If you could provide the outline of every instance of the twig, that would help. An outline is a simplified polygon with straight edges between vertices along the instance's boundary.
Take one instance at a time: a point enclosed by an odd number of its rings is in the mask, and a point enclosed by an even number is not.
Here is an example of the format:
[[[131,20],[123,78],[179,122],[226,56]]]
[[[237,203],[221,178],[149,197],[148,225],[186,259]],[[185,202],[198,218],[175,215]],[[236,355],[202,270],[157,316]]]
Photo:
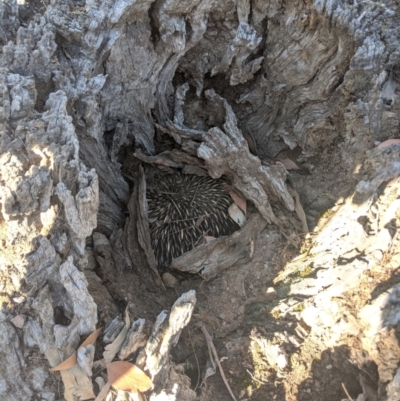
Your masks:
[[[369,376],[370,379],[374,382],[375,380],[365,369],[361,368],[350,359],[347,359],[348,363],[349,362],[355,367]]]
[[[346,394],[350,401],[354,401],[350,395],[349,394],[344,384],[345,383],[341,383],[344,391],[345,391]]]
[[[210,335],[206,329],[202,324],[198,324],[201,329],[206,339],[207,343],[213,354],[216,362],[220,371],[220,373],[225,385],[227,388],[231,396],[234,401],[237,401],[226,379],[224,372],[220,363],[218,355]]]
[[[243,295],[244,295],[246,299],[248,299],[245,289],[245,285],[243,280],[242,283],[242,287]]]
[[[252,373],[247,369],[246,370],[248,374],[249,372],[249,374],[253,380],[259,382],[259,383],[264,385],[267,384],[267,383],[260,380],[254,377]]]
[[[215,360],[215,356],[213,356],[213,351],[212,353],[211,347],[212,341],[207,338],[208,333],[207,331],[207,336],[205,333],[204,336],[205,334],[208,349],[210,362],[212,365],[214,372],[216,369]],[[200,327],[203,329],[203,326]],[[217,359],[218,361],[218,358]]]

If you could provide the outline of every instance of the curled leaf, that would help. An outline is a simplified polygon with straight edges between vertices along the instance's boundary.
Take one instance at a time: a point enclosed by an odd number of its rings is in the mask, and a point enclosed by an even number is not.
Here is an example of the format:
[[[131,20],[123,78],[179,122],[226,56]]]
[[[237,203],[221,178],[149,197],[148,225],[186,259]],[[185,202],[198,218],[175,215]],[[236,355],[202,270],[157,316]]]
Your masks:
[[[245,224],[246,220],[246,218],[242,211],[240,209],[234,202],[228,209],[228,212],[231,218],[241,227]]]
[[[138,391],[144,392],[150,389],[153,384],[151,379],[139,368],[135,365],[129,362],[123,361],[110,362],[112,363],[107,364],[107,370],[108,380],[111,385],[116,389],[133,393]]]

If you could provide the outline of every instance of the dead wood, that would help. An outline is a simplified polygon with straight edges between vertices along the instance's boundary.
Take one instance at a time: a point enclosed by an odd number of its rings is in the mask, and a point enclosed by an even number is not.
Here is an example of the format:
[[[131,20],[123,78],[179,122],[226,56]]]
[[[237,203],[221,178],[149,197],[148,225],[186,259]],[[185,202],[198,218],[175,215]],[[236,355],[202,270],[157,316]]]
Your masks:
[[[228,237],[221,237],[196,247],[191,251],[172,261],[171,268],[183,272],[195,274],[199,273],[202,276],[207,279],[213,278],[227,269],[236,264],[243,264],[249,261],[253,257],[252,245],[255,240],[261,231],[266,227],[267,223],[258,213],[254,213],[249,219],[245,226],[240,230]]]
[[[235,272],[242,280],[240,263],[251,261],[254,291],[264,276],[259,272],[281,265],[270,256],[278,245],[279,232],[261,232],[267,223],[281,223],[295,205],[284,183],[288,173],[282,164],[269,163],[283,150],[299,151],[295,164],[312,174],[290,173],[305,213],[301,224],[313,230],[304,259],[293,262],[292,269],[281,274],[277,293],[286,295],[272,315],[308,326],[302,332],[305,346],[291,353],[292,369],[284,380],[283,400],[303,396],[298,390],[322,353],[340,345],[353,350],[352,363],[363,368],[364,361],[376,363],[379,398],[400,399],[399,347],[395,330],[398,324],[399,285],[396,273],[399,257],[399,144],[377,148],[377,144],[399,138],[399,4],[395,1],[315,1],[289,2],[252,0],[216,2],[210,0],[166,1],[25,1],[7,0],[0,2],[0,237],[1,241],[0,310],[0,399],[15,401],[33,399],[68,399],[94,397],[90,370],[92,349],[82,356],[82,364],[63,374],[64,390],[48,370],[74,353],[84,337],[95,330],[98,319],[114,318],[119,307],[131,297],[155,299],[153,307],[164,308],[164,293],[150,297],[162,287],[151,248],[146,217],[145,183],[142,170],[128,182],[121,173],[135,152],[143,162],[156,162],[202,175],[206,169],[213,177],[228,176],[235,188],[259,210],[235,237],[218,239],[185,256],[189,267],[209,278],[221,273],[233,280],[226,268],[235,265]],[[161,396],[190,401],[196,397],[183,368],[156,360],[147,367],[158,372],[159,381],[150,399]],[[219,332],[229,335],[250,311],[217,311],[226,288],[208,310],[210,321],[229,319]],[[173,137],[178,148],[156,156],[155,132]],[[115,282],[128,273],[138,293],[124,294]],[[326,393],[334,385],[316,391],[314,399],[340,399],[339,394]],[[171,335],[166,312],[159,323],[159,334]],[[195,302],[183,302],[186,313],[180,324],[187,323]],[[287,342],[277,335],[276,342],[299,344],[300,340],[288,335]],[[159,359],[169,360],[170,342]],[[152,357],[159,351],[153,338],[151,353]],[[306,348],[317,352],[307,361]],[[228,306],[239,298],[223,298]],[[209,258],[211,247],[218,265]],[[359,395],[344,385],[354,399]],[[245,138],[251,138],[252,154]],[[370,386],[361,385],[366,395]],[[271,392],[259,396],[272,398]]]

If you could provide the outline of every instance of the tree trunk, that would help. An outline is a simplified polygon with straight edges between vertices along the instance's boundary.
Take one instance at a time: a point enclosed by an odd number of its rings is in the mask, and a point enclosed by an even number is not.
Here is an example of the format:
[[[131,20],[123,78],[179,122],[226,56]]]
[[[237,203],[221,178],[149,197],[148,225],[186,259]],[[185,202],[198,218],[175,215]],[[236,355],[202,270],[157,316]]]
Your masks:
[[[281,380],[278,386],[263,385],[265,377],[253,365],[251,378],[240,363],[231,366],[244,374],[254,390],[238,386],[240,374],[232,373],[233,390],[247,399],[308,400],[330,400],[344,398],[342,382],[352,398],[400,400],[400,347],[397,341],[400,292],[398,288],[400,207],[400,107],[397,103],[400,61],[400,5],[394,0],[372,1],[180,0],[78,0],[6,0],[0,4],[0,83],[2,104],[0,110],[1,241],[0,392],[1,400],[59,400],[55,374],[47,371],[70,356],[97,326],[117,318],[126,306],[135,319],[144,317],[155,324],[143,340],[135,362],[151,375],[155,385],[148,395],[154,401],[163,391],[175,400],[228,398],[216,380],[198,392],[178,364],[181,349],[170,355],[197,302],[190,288],[200,291],[194,316],[204,324],[203,313],[220,323],[214,334],[232,344],[244,337],[267,371],[273,369]],[[221,240],[217,247],[228,247],[210,265],[216,265],[206,278],[221,277],[208,283],[209,295],[204,296],[198,281],[186,282],[176,291],[166,290],[158,275],[148,237],[140,162],[161,164],[165,168],[205,170],[214,178],[224,175],[254,207],[253,216],[237,237]],[[98,391],[80,365],[62,373],[66,400],[90,399]],[[262,300],[274,329],[261,330],[254,322],[253,305]],[[235,315],[218,311],[219,305],[229,305],[229,284],[241,282],[246,300],[234,295]],[[299,253],[301,241],[304,253],[288,265],[275,280],[275,298],[258,294],[276,275],[276,270]],[[292,188],[298,192],[311,232],[306,238],[296,214]],[[164,134],[180,149],[163,153]],[[377,374],[368,385],[363,375],[370,363]],[[167,338],[163,355],[154,336],[161,334]],[[278,344],[280,358],[272,358],[271,344]],[[320,368],[333,367],[324,379],[318,376]],[[140,322],[136,321],[129,336],[136,338]],[[205,350],[204,340],[195,338],[195,346]],[[188,260],[200,260],[200,247]],[[165,308],[173,306],[170,314],[156,316]],[[225,279],[228,290],[217,289]],[[343,366],[339,366],[350,358],[352,366]],[[228,348],[228,358],[238,356]],[[345,382],[351,376],[357,384]]]

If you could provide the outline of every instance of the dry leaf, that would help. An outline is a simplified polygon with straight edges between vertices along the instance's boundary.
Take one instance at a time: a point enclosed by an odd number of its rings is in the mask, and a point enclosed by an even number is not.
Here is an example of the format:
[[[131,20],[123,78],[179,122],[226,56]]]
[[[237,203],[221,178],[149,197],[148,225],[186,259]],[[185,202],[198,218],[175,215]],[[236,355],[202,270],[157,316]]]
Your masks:
[[[119,351],[120,351],[125,340],[130,326],[130,321],[128,311],[126,308],[125,313],[125,325],[115,340],[110,344],[106,346],[104,351],[103,356],[105,363],[107,363],[111,362]]]
[[[60,364],[50,369],[50,371],[58,371],[70,369],[72,367],[77,364],[77,351],[75,351],[72,355],[63,362]],[[81,346],[85,347],[89,345],[94,343],[98,337],[102,329],[103,328],[99,328],[92,333],[81,345]]]
[[[234,203],[228,208],[228,212],[231,218],[241,227],[245,224],[246,220],[246,218],[242,211],[240,210],[238,206]]]
[[[400,143],[400,139],[392,138],[393,139],[389,139],[381,143],[376,147],[378,148],[383,148],[397,144],[399,144]]]
[[[244,215],[246,215],[247,206],[246,204],[246,200],[241,197],[237,192],[232,189],[229,192],[230,195],[235,204],[243,211]]]
[[[148,390],[152,387],[152,380],[139,368],[135,365],[131,363],[124,361],[118,361],[107,364],[107,371],[108,379],[110,384],[117,389],[133,393],[138,391],[144,392]]]
[[[87,400],[95,398],[93,387],[92,379],[82,372],[82,370],[77,364],[70,369],[60,371],[61,378],[64,385],[64,397],[65,401]]]
[[[277,161],[281,162],[285,167],[288,170],[298,170],[300,169],[291,159],[285,158],[287,159],[278,159]]]

